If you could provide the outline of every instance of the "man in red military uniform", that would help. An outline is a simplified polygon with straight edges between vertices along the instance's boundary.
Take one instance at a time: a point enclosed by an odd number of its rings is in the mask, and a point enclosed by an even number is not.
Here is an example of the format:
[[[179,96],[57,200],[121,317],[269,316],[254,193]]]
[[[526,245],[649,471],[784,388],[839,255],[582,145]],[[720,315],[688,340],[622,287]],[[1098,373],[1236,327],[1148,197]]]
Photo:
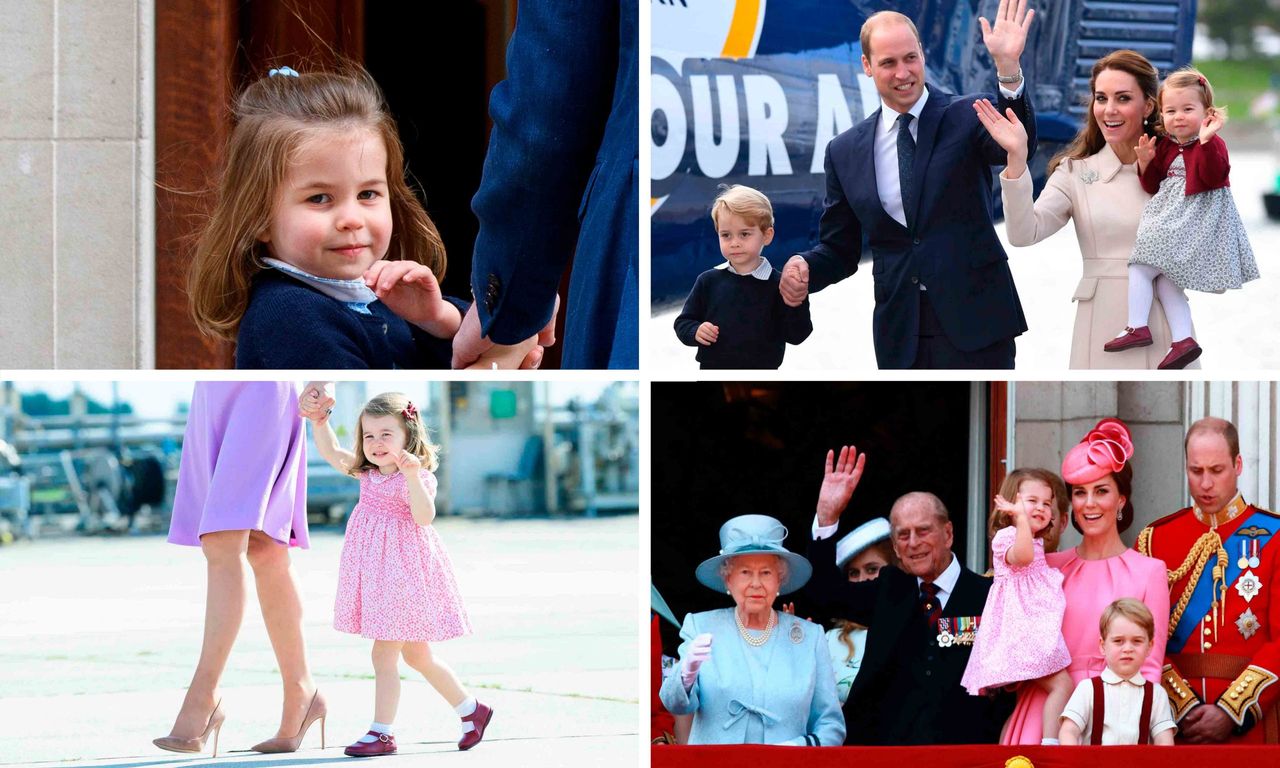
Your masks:
[[[1280,516],[1245,503],[1236,486],[1243,467],[1236,427],[1224,419],[1206,418],[1192,424],[1185,441],[1187,479],[1194,506],[1158,520],[1138,534],[1137,550],[1164,561],[1169,569],[1171,618],[1162,682],[1179,728],[1178,741],[1189,743],[1280,743],[1280,594],[1273,600],[1273,591],[1280,587],[1280,542],[1270,544],[1280,530]]]

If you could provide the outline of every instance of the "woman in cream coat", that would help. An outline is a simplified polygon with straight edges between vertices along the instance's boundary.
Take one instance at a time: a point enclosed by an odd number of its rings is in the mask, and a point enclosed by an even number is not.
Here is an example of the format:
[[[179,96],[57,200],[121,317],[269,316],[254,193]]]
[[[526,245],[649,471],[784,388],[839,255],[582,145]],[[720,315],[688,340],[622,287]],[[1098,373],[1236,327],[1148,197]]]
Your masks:
[[[1118,50],[1096,61],[1090,81],[1091,105],[1080,133],[1049,165],[1050,176],[1038,200],[1032,201],[1032,181],[1026,165],[1027,141],[1022,125],[1001,115],[985,99],[974,104],[980,120],[1009,154],[1008,166],[1000,177],[1008,237],[1013,246],[1031,246],[1054,234],[1073,218],[1083,260],[1083,274],[1072,299],[1078,303],[1070,357],[1070,368],[1154,369],[1165,356],[1173,341],[1161,297],[1182,290],[1162,275],[1156,283],[1156,299],[1152,304],[1149,321],[1153,345],[1106,353],[1102,346],[1126,326],[1128,315],[1128,263],[1148,194],[1142,189],[1137,172],[1135,148],[1142,133],[1154,136],[1158,72],[1146,58],[1131,50]],[[1194,335],[1189,312],[1183,320],[1188,335]]]

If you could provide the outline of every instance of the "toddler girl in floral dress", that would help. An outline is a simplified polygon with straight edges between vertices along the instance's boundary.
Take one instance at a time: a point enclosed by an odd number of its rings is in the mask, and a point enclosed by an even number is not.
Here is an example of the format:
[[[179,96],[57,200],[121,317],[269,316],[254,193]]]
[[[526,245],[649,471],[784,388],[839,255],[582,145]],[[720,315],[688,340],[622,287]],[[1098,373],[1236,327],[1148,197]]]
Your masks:
[[[1164,134],[1155,139],[1142,135],[1136,148],[1138,169],[1143,188],[1153,196],[1144,208],[1129,266],[1129,300],[1128,327],[1103,347],[1110,352],[1153,344],[1147,323],[1154,292],[1158,292],[1171,328],[1173,343],[1158,369],[1181,369],[1198,358],[1203,350],[1192,336],[1191,314],[1185,290],[1220,293],[1260,277],[1248,238],[1229,188],[1229,160],[1226,145],[1217,134],[1225,122],[1225,110],[1213,105],[1214,89],[1201,73],[1190,66],[1168,76],[1159,93],[1159,112]]]
[[[335,629],[374,639],[375,715],[369,733],[345,749],[349,756],[370,756],[396,753],[392,726],[400,695],[399,660],[402,656],[460,714],[463,732],[458,748],[466,751],[480,742],[493,711],[470,695],[450,668],[434,656],[429,644],[469,634],[471,630],[443,543],[433,525],[436,482],[431,470],[437,466],[437,452],[413,403],[404,394],[390,393],[376,396],[362,408],[357,426],[360,437],[352,451],[341,449],[326,412],[299,407],[312,423],[317,450],[335,469],[360,478],[360,498],[348,521],[340,566],[338,593],[335,606]]]
[[[1058,732],[1059,718],[1074,686],[1066,669],[1072,660],[1061,632],[1065,603],[1062,572],[1049,567],[1045,559],[1043,535],[1051,529],[1055,513],[1054,496],[1048,471],[1035,469],[1016,469],[1008,475],[996,497],[989,528],[998,529],[991,541],[994,576],[970,658],[960,684],[972,695],[1019,682],[1033,680],[1049,693],[1043,710],[1045,743],[1058,743],[1047,736]],[[1014,495],[1014,502],[1007,501],[1005,494]]]

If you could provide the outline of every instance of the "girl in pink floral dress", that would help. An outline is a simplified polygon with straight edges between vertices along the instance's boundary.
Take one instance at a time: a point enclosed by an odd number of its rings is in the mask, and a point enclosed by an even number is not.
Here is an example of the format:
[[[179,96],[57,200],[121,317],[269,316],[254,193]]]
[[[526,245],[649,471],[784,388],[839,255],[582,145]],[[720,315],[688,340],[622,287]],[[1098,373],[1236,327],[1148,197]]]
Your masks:
[[[429,442],[427,431],[413,403],[397,392],[375,396],[362,408],[357,427],[360,438],[352,451],[342,449],[330,424],[329,411],[299,406],[312,422],[317,450],[334,468],[360,479],[360,500],[349,518],[342,552],[334,628],[375,640],[372,654],[376,680],[374,722],[366,735],[345,749],[348,756],[392,755],[396,749],[392,726],[400,696],[399,661],[401,657],[453,706],[463,721],[459,748],[466,751],[480,742],[493,711],[470,695],[447,665],[434,656],[429,644],[469,634],[471,630],[443,543],[433,525],[436,482],[431,470],[437,466],[437,447]]]
[[[1017,469],[1009,474],[996,497],[989,528],[997,531],[991,541],[994,577],[971,654],[961,683],[971,695],[1023,681],[1034,680],[1049,694],[1044,710],[1044,735],[1056,735],[1060,715],[1075,687],[1066,669],[1072,661],[1061,632],[1065,604],[1061,572],[1046,565],[1043,536],[1050,530],[1055,514],[1055,499],[1048,471],[1035,469]],[[1012,504],[1005,494],[1015,496]]]

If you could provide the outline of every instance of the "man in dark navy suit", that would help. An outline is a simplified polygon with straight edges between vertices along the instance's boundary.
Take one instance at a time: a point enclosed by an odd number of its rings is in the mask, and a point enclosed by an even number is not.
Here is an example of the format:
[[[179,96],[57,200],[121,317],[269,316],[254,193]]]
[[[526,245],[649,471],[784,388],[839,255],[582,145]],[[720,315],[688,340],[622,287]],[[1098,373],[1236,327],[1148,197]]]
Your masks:
[[[970,696],[960,684],[992,581],[962,566],[952,551],[953,531],[947,510],[937,495],[923,492],[907,493],[895,502],[890,513],[891,539],[899,567],[884,567],[875,581],[849,582],[836,566],[835,545],[839,520],[862,473],[864,461],[851,446],[843,448],[835,465],[829,452],[807,556],[814,571],[805,591],[827,615],[852,620],[869,628],[864,656],[844,708],[848,745],[912,745],[998,742],[1003,722],[1013,710],[1014,696],[1005,692],[987,696]]]
[[[553,341],[557,288],[572,256],[562,368],[638,368],[638,0],[562,0],[519,3],[516,26],[507,53],[508,78],[494,88],[489,106],[493,125],[480,188],[471,204],[480,222],[470,280],[475,300],[454,340],[453,367],[466,367],[494,345],[516,345],[537,334],[541,344]]]
[[[1005,254],[993,227],[991,166],[1005,163],[1006,155],[982,127],[972,106],[977,96],[957,96],[925,87],[923,51],[917,30],[908,16],[885,10],[869,17],[861,30],[862,66],[881,96],[881,109],[832,140],[825,151],[826,195],[817,246],[788,260],[779,286],[785,302],[796,307],[809,294],[852,275],[858,267],[864,234],[872,250],[874,291],[873,340],[880,368],[1013,369],[1016,339],[1027,327]],[[1026,11],[1026,0],[1000,0],[994,27],[980,18],[984,42],[995,64],[1000,85],[998,109],[1023,123],[1029,135],[1028,146],[1035,148],[1035,123],[1019,61],[1035,11]]]

